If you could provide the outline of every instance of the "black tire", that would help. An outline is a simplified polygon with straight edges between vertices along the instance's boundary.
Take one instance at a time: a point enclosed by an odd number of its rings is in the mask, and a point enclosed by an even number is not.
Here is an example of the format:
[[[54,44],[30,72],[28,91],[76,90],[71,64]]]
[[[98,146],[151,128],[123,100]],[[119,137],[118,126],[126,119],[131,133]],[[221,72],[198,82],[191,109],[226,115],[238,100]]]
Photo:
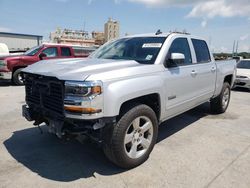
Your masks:
[[[104,140],[106,140],[103,147],[104,152],[108,159],[113,163],[118,166],[122,168],[128,169],[133,168],[141,164],[147,160],[156,142],[158,134],[158,121],[155,113],[149,106],[142,104],[138,104],[136,105],[130,105],[130,108],[125,109],[125,111],[121,117],[116,125],[109,126],[106,131]],[[141,122],[141,116],[142,118],[146,117],[152,124],[150,130],[153,132],[149,133],[151,141],[147,148],[144,154],[137,158],[130,158],[127,152],[125,142],[125,136],[129,128],[131,127],[134,120],[139,118],[139,122]],[[142,133],[143,135],[142,137],[143,139],[146,133]],[[139,144],[136,148],[138,149]],[[133,144],[131,141],[131,145]],[[131,148],[132,150],[132,145]]]
[[[224,113],[227,109],[230,101],[231,93],[231,88],[229,83],[228,82],[224,82],[220,95],[215,98],[211,99],[210,104],[210,108],[212,113],[215,114],[219,114]],[[228,98],[226,103],[227,104],[223,103],[224,98],[223,98],[225,94],[226,91],[228,91]]]
[[[24,85],[24,84],[20,76],[20,74],[23,69],[24,68],[20,68],[16,70],[15,71],[12,75],[12,82],[16,85]]]

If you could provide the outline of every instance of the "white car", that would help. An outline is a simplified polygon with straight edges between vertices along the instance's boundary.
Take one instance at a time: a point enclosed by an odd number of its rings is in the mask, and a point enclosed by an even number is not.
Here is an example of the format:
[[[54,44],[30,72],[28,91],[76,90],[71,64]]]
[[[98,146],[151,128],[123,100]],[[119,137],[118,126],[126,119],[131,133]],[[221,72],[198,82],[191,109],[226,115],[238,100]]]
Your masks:
[[[241,60],[237,65],[237,74],[235,82],[235,87],[239,87],[246,88],[250,89],[250,59],[243,59],[245,60]]]

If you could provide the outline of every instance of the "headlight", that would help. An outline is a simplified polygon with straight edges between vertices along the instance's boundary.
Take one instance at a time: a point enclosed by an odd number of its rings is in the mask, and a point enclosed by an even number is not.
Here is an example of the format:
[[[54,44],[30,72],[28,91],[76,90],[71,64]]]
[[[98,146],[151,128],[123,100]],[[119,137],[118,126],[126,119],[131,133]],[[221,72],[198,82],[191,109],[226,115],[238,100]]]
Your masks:
[[[102,82],[100,81],[89,81],[85,82],[77,81],[66,81],[65,84],[65,90],[64,107],[65,111],[73,113],[88,114],[96,114],[102,112],[102,108],[103,96],[101,95],[103,91],[102,90]]]
[[[0,66],[6,66],[6,61],[4,60],[0,60]]]
[[[93,97],[101,94],[102,92],[102,83],[99,81],[80,82],[76,81],[66,81],[65,84],[65,95],[69,96],[84,97]]]

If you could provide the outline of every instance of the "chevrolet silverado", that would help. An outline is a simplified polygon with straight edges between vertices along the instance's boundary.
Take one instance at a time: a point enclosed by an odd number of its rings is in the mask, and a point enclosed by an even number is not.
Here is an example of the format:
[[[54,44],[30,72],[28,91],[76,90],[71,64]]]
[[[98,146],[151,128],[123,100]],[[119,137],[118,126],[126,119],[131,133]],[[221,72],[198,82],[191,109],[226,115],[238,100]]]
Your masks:
[[[236,60],[215,61],[204,39],[189,34],[173,32],[165,34],[157,31],[158,33],[128,36],[109,42],[102,46],[89,57],[84,59],[45,60],[23,69],[23,75],[26,92],[26,103],[23,107],[23,115],[29,121],[34,121],[34,125],[46,124],[49,131],[60,138],[75,137],[81,135],[86,135],[101,144],[108,159],[118,166],[125,168],[133,168],[147,160],[157,140],[158,126],[165,121],[206,102],[210,102],[211,112],[215,114],[224,113],[229,105],[231,89],[235,80],[236,68]]]

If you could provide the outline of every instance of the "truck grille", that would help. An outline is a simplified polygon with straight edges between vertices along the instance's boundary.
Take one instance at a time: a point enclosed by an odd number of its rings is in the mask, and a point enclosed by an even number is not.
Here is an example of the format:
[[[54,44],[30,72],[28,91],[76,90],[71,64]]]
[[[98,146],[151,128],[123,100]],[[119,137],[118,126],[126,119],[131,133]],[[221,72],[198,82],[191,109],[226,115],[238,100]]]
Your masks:
[[[63,92],[64,86],[63,88],[63,83],[56,79],[56,78],[30,74],[26,74],[25,77],[26,100],[26,101],[28,105],[34,105],[42,109],[45,109],[62,115],[64,111],[63,106],[64,97]]]

